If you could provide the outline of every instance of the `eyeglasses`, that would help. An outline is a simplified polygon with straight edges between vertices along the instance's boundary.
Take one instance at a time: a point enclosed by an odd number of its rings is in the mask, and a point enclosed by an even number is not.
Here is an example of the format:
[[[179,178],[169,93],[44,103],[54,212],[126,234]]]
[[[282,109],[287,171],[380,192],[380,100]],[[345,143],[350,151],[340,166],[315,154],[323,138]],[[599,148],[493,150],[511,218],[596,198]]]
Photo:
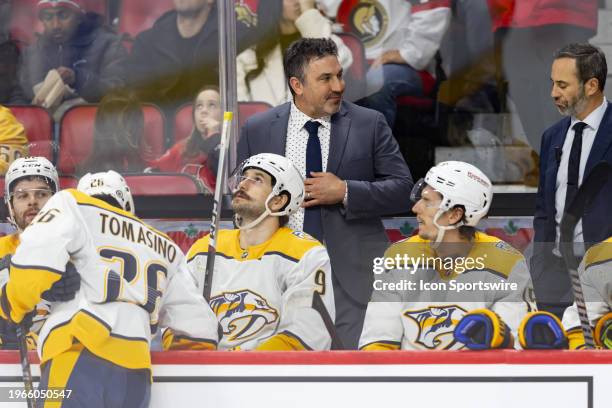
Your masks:
[[[28,189],[18,190],[12,193],[12,197],[15,202],[25,202],[29,201],[32,197],[37,200],[42,200],[49,199],[53,195],[53,191],[49,189],[41,189],[34,188]]]

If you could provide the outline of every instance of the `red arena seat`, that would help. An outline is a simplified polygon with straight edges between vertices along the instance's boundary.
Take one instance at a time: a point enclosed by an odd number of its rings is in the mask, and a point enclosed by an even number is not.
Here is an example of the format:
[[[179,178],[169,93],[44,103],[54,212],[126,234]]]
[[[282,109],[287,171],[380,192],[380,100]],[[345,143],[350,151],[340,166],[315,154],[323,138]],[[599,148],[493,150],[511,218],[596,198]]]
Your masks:
[[[92,153],[95,117],[98,105],[80,105],[69,109],[62,117],[60,123],[58,170],[61,174],[69,175],[74,173],[77,164],[86,161]],[[164,134],[165,122],[163,114],[155,105],[143,104],[144,118],[144,134],[146,145],[151,147],[151,153],[153,157],[159,157],[164,151]]]
[[[53,122],[51,117],[47,110],[41,107],[25,105],[13,105],[8,107],[17,119],[24,126],[28,140],[30,143],[30,155],[35,156],[42,156],[52,161],[54,160],[54,153]]]
[[[190,175],[177,173],[140,173],[136,174],[124,173],[123,175],[133,194],[137,196],[151,196],[174,195],[190,195],[199,194],[204,191],[200,182]]]
[[[179,108],[175,116],[174,125],[175,142],[181,141],[190,135],[193,127],[192,112],[192,104],[188,103]],[[238,124],[240,129],[249,117],[257,113],[264,112],[271,108],[271,105],[265,102],[238,102]]]

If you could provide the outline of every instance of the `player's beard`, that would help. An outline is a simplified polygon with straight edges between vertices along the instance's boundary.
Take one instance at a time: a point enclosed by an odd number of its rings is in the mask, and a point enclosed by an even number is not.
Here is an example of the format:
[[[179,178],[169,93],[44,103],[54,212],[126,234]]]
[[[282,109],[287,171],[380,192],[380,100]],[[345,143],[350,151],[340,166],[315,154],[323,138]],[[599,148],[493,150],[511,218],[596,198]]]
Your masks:
[[[258,218],[265,210],[265,207],[262,203],[261,205],[255,202],[250,198],[245,198],[243,197],[239,200],[233,199],[232,204],[233,211],[236,215],[236,220],[239,225],[245,225]]]
[[[582,86],[577,96],[573,98],[569,101],[567,106],[563,108],[558,108],[558,110],[561,114],[565,116],[576,117],[579,113],[584,111],[586,108],[588,103],[588,99],[586,95],[584,90],[584,86]]]

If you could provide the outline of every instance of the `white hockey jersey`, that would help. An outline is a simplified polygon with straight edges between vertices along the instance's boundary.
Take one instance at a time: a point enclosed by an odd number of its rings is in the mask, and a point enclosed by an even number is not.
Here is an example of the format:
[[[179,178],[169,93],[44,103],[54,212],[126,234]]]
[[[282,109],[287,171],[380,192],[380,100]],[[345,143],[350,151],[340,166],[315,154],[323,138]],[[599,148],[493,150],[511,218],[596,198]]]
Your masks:
[[[50,302],[43,300],[36,306],[36,313],[32,319],[32,325],[26,338],[28,350],[33,351],[37,349],[38,338],[38,334],[50,310]],[[0,238],[0,259],[5,257],[7,255],[13,255],[19,245],[20,241],[18,232]],[[8,281],[9,277],[9,268],[0,270],[0,287],[4,286]]]
[[[585,301],[587,308],[587,314],[592,327],[596,326],[598,320],[603,316],[612,311],[612,237],[604,241],[591,247],[586,253],[579,267],[579,274]],[[576,303],[575,303],[564,311],[562,323],[568,334],[569,344],[570,349],[579,349],[584,347],[585,343],[580,324]]]
[[[384,350],[403,349],[426,350],[458,349],[463,348],[463,344],[455,342],[453,332],[457,323],[469,311],[485,308],[495,311],[510,328],[516,338],[519,325],[526,313],[535,309],[532,286],[525,260],[521,253],[497,238],[477,231],[473,246],[462,265],[456,262],[449,270],[440,267],[441,258],[437,258],[429,242],[416,236],[394,244],[386,251],[385,258],[394,260],[394,265],[375,277],[373,296],[367,309],[364,325],[358,347],[367,350]],[[428,267],[421,267],[427,263]]]
[[[186,268],[185,258],[178,247],[167,236],[144,223],[132,214],[75,190],[65,190],[53,195],[31,224],[21,235],[21,243],[12,259],[9,282],[2,288],[2,317],[10,312],[12,319],[17,322],[40,301],[40,295],[61,277],[68,260],[72,261],[81,276],[81,287],[73,301],[52,303],[50,313],[40,332],[38,350],[43,363],[72,347],[73,340],[78,340],[92,353],[113,363],[131,369],[150,368],[150,339],[158,324],[171,327],[177,332],[190,337],[206,348],[214,348],[217,341],[217,322],[212,312],[193,283]]]
[[[211,293],[210,304],[224,332],[217,348],[222,349],[238,348],[245,350],[253,349],[268,350],[323,350],[331,348],[331,340],[319,313],[312,308],[313,293],[318,290],[333,322],[335,314],[330,262],[326,248],[307,234],[282,226],[267,242],[242,250],[239,241],[239,230],[219,230]],[[208,235],[196,241],[188,253],[188,266],[199,287],[203,286],[209,241]]]
[[[397,49],[404,60],[416,70],[423,70],[429,68],[434,57],[450,24],[451,14],[451,0],[360,0],[355,2],[351,9],[348,23],[349,27],[344,27],[345,31],[353,32],[361,39],[365,47],[366,59],[376,59],[386,51]]]

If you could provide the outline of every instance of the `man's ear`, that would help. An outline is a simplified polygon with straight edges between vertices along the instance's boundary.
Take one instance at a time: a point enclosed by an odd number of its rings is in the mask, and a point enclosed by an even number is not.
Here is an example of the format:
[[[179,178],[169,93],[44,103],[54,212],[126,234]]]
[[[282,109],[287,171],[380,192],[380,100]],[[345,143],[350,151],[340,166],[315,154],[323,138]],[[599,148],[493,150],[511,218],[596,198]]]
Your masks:
[[[287,193],[286,192],[282,192],[281,194],[274,197],[270,200],[270,202],[269,206],[272,212],[276,212],[280,211],[287,205],[289,201],[289,197]]]
[[[456,224],[462,220],[464,216],[465,212],[463,208],[461,207],[455,207],[449,210],[448,211],[448,215],[449,225],[453,225]]]
[[[293,91],[296,95],[302,95],[303,93],[303,85],[300,80],[296,77],[292,77],[289,79],[289,83]]]
[[[591,79],[587,80],[584,86],[585,90],[585,94],[588,96],[592,96],[593,95],[599,91],[599,80],[596,78],[589,78]]]

